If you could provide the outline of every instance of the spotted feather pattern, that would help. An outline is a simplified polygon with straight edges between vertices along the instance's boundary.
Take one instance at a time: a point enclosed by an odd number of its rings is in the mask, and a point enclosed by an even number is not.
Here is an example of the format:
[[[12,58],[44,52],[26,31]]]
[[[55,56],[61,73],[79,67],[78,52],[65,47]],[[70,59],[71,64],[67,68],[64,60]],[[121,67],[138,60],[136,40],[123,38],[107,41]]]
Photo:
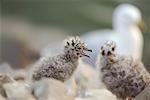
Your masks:
[[[88,57],[88,54],[87,56],[86,51],[92,51],[86,47],[88,46],[83,42],[81,41],[79,37],[71,37],[64,40],[64,53],[57,55],[53,57],[44,57],[39,60],[35,65],[34,71],[33,72],[32,77],[34,80],[38,80],[45,77],[46,78],[51,78],[62,81],[63,82],[71,77],[71,76],[77,67],[78,65],[78,60],[81,59],[79,58],[84,56]]]
[[[143,91],[146,86],[150,84],[150,75],[145,68],[141,61],[135,60],[131,57],[127,56],[121,56],[116,53],[111,51],[113,46],[108,46],[104,45],[102,49],[107,54],[107,52],[112,52],[110,53],[114,55],[105,55],[100,54],[99,57],[100,58],[99,61],[98,66],[100,69],[100,78],[107,88],[109,90],[119,98],[124,99],[130,98],[134,98],[142,91]],[[115,58],[115,60],[112,59]],[[110,59],[112,60],[107,60]]]

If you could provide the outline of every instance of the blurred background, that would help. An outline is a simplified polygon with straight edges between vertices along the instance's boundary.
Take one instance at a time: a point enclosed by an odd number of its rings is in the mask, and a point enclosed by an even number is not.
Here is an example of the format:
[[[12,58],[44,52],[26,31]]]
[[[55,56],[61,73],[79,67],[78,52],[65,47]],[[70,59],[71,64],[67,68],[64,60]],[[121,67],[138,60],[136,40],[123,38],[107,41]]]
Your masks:
[[[118,5],[122,3],[128,3],[133,4],[139,8],[142,12],[143,18],[146,23],[147,27],[147,32],[143,33],[144,37],[144,51],[143,60],[146,66],[149,66],[150,62],[149,63],[150,57],[150,28],[149,30],[150,24],[150,5],[149,7],[150,1],[148,0],[0,0],[1,18],[0,30],[1,34],[0,39],[1,49],[1,53],[0,62],[7,62],[15,68],[24,68],[39,58],[41,50],[50,44],[55,46],[59,46],[58,42],[63,40],[66,36],[77,35],[81,35],[89,31],[101,29],[112,28],[112,16],[114,9]]]

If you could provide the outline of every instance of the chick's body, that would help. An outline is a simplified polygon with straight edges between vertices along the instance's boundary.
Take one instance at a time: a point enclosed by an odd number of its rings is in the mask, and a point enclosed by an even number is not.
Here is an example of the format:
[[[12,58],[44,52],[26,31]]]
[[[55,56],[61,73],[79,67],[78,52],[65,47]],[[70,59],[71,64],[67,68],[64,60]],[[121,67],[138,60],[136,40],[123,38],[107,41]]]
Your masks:
[[[150,81],[150,76],[149,74],[144,67],[144,66],[142,63],[142,62],[134,60],[132,57],[122,56],[117,55],[115,52],[115,50],[111,49],[108,50],[109,53],[105,52],[107,51],[106,48],[104,47],[102,48],[105,49],[101,51],[106,53],[105,54],[101,53],[104,54],[101,56],[100,54],[100,61],[99,66],[101,67],[100,69],[101,75],[101,79],[103,83],[104,83],[108,90],[109,90],[114,94],[118,97],[116,98],[124,99],[129,98],[133,98],[138,95],[141,91],[143,91],[146,86],[149,85]],[[116,48],[114,47],[112,45],[112,48]],[[111,46],[111,45],[108,46],[110,46],[109,49]]]
[[[53,78],[61,81],[64,81],[70,77],[73,73],[73,72],[76,68],[78,64],[78,59],[75,60],[77,61],[72,61],[71,59],[67,58],[67,56],[63,54],[62,55],[58,55],[52,58],[50,57],[45,57],[41,59],[37,66],[37,67],[40,66],[42,67],[37,68],[37,71],[36,69],[34,73],[36,74],[33,75],[34,79],[39,79],[43,77]]]
[[[63,82],[71,77],[71,76],[77,67],[78,66],[78,62],[80,58],[80,57],[87,56],[88,58],[88,55],[86,55],[85,51],[92,51],[90,50],[86,47],[86,44],[81,41],[78,37],[71,37],[68,39],[66,39],[64,46],[64,53],[58,55],[53,57],[44,57],[39,61],[37,63],[34,71],[32,75],[32,77],[34,80],[38,80],[44,77],[49,78],[51,78],[62,81]]]

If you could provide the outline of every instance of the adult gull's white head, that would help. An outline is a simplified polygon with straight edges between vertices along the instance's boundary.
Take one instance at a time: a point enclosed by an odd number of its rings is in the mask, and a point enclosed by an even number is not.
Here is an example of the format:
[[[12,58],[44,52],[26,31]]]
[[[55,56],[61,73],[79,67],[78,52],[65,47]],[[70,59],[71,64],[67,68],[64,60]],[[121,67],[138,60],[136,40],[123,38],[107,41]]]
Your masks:
[[[126,30],[128,28],[134,27],[138,27],[139,23],[143,22],[142,21],[142,16],[140,10],[136,7],[130,4],[122,4],[118,6],[115,10],[113,16],[113,25],[114,29],[119,30],[117,29],[122,30],[123,27],[123,30],[126,26]]]

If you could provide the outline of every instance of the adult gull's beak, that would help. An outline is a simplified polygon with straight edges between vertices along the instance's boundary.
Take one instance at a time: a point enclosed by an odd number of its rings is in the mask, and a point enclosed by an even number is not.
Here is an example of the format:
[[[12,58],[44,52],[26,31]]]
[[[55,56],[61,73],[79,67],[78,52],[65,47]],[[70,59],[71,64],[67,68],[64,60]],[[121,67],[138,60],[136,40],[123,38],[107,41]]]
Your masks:
[[[147,28],[145,24],[144,20],[140,20],[142,21],[138,22],[138,24],[137,24],[142,33],[146,32]]]

